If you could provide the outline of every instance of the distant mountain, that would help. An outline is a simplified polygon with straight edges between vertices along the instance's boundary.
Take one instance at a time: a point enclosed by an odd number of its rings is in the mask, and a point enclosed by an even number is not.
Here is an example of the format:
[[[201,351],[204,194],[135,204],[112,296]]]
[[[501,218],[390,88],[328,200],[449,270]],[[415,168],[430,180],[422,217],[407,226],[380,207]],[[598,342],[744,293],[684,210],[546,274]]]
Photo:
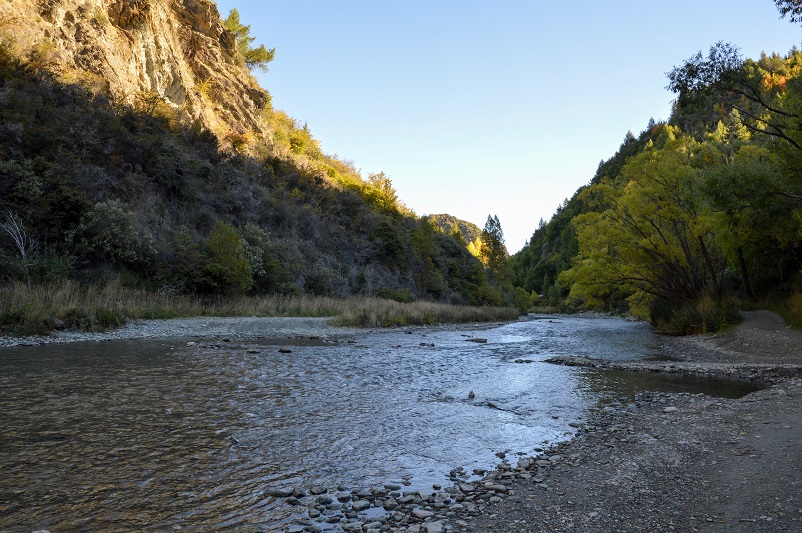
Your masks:
[[[429,219],[435,222],[437,226],[441,229],[443,233],[450,234],[455,224],[459,229],[461,234],[466,243],[471,243],[481,236],[482,229],[470,222],[462,220],[448,214],[437,214],[433,215],[429,215]]]

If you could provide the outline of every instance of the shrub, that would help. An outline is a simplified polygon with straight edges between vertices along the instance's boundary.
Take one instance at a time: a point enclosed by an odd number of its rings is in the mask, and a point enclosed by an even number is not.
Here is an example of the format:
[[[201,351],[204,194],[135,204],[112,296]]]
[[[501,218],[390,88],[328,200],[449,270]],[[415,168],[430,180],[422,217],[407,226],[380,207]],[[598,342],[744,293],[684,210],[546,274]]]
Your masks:
[[[138,228],[135,215],[124,206],[120,201],[116,199],[97,203],[82,219],[74,235],[75,240],[79,250],[86,254],[95,254],[114,263],[134,266],[138,266],[151,261],[156,252],[154,241],[150,233]]]
[[[689,302],[679,305],[672,305],[666,302],[655,302],[652,307],[651,322],[661,332],[673,335],[686,335],[710,333],[719,331],[730,325],[739,323],[741,319],[736,306],[731,300],[718,301],[708,296],[704,296],[698,302]]]
[[[396,289],[381,287],[374,291],[374,296],[385,299],[392,300],[403,303],[409,303],[415,300],[414,296],[411,291],[407,288]]]
[[[527,293],[527,291],[520,287],[515,287],[513,297],[514,305],[522,314],[526,314],[533,305],[533,300],[531,294]]]
[[[268,232],[255,224],[248,224],[242,230],[244,250],[246,258],[250,264],[254,287],[260,292],[280,292],[281,286],[289,281],[288,276],[272,249],[272,243]]]
[[[212,285],[220,289],[224,292],[245,292],[253,286],[253,280],[251,266],[246,258],[243,238],[234,226],[217,220],[207,239],[207,258],[205,269],[209,275]]]

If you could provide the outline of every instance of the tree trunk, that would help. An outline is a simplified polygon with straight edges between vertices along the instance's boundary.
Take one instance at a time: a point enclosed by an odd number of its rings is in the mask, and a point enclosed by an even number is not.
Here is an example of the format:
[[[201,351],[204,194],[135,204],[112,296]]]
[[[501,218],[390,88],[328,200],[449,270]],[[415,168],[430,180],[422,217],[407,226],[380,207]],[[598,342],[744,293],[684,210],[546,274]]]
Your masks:
[[[755,295],[751,286],[746,264],[743,253],[742,247],[739,245],[737,251],[738,255],[739,265],[747,296],[754,302],[757,302],[757,298]]]
[[[717,300],[721,298],[722,295],[720,286],[717,278],[717,274],[713,266],[712,261],[709,254],[707,249],[701,236],[699,236],[698,240],[704,261],[710,274],[714,292]]]

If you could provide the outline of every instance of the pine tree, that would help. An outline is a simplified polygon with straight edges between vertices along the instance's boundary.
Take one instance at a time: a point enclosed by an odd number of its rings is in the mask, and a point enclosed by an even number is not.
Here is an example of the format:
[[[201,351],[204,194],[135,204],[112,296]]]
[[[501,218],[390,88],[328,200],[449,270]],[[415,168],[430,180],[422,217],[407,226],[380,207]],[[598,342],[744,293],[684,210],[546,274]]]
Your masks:
[[[234,34],[239,52],[243,58],[245,64],[249,69],[257,68],[263,71],[267,71],[267,64],[273,60],[275,55],[275,48],[268,50],[263,44],[256,48],[252,48],[251,45],[256,38],[250,35],[250,26],[241,24],[240,15],[236,8],[231,10],[228,16],[223,22],[224,28]]]
[[[485,265],[499,282],[505,282],[509,276],[509,267],[507,263],[509,255],[505,245],[503,232],[498,217],[488,215],[487,221],[481,235],[481,240],[480,257]]]

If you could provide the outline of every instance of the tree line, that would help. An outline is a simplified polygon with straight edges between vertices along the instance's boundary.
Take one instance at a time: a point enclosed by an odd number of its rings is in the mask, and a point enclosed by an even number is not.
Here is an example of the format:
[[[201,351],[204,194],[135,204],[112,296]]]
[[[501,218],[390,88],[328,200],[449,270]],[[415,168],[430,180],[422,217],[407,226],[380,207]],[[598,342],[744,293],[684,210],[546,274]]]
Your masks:
[[[775,305],[793,315],[802,316],[802,175],[802,52],[795,48],[785,55],[763,54],[759,59],[744,59],[735,45],[721,42],[681,63],[668,73],[668,88],[677,95],[670,120],[651,124],[637,137],[629,133],[616,156],[600,164],[595,177],[560,208],[549,224],[541,224],[526,247],[511,260],[515,284],[534,290],[568,306],[630,312],[650,320],[664,331],[679,333],[714,330],[737,320],[737,309],[760,303]],[[782,13],[798,21],[800,10],[795,2],[776,2]]]

